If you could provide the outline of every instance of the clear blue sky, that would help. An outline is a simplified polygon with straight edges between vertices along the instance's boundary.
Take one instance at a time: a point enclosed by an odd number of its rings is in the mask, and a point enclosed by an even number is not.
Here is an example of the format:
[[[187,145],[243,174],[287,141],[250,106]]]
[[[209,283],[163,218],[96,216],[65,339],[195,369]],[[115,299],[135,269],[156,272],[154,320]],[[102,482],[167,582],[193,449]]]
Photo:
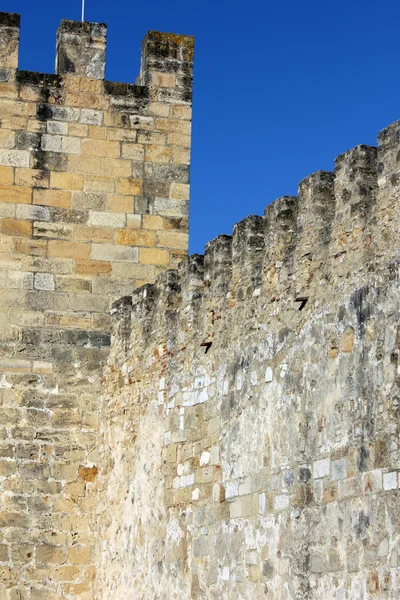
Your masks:
[[[196,35],[190,238],[190,252],[202,252],[205,243],[220,233],[230,233],[234,223],[251,213],[262,214],[264,207],[279,196],[295,194],[298,182],[310,173],[320,169],[331,170],[336,155],[360,143],[374,144],[379,130],[400,117],[400,3],[393,0],[304,0],[252,0],[245,2],[218,0],[153,0],[146,2],[131,0],[87,0],[86,20],[108,22],[107,79],[133,82],[139,70],[141,40],[149,28]],[[55,29],[62,18],[79,20],[81,0],[3,0],[1,10],[22,13],[20,69],[54,72]]]

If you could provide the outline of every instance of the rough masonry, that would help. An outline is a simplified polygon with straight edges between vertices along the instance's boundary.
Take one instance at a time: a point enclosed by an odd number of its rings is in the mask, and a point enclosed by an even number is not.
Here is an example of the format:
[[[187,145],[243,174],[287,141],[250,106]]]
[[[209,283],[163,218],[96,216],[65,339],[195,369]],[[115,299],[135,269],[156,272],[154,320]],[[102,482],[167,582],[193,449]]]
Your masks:
[[[96,599],[319,600],[398,600],[400,592],[400,495],[399,486],[400,337],[399,182],[400,125],[398,121],[379,134],[378,148],[360,145],[336,158],[334,172],[315,172],[300,183],[297,197],[282,197],[268,206],[263,217],[253,215],[234,226],[232,236],[221,235],[207,245],[204,256],[195,255],[159,276],[155,284],[147,285],[114,304],[111,348],[102,389],[100,469],[101,492],[97,504],[98,516],[99,564]]]
[[[56,76],[18,71],[19,16],[1,13],[0,18],[0,268],[2,289],[0,379],[0,599],[11,600],[375,600],[398,600],[400,585],[400,451],[399,446],[400,356],[400,121],[380,132],[377,147],[360,145],[336,158],[334,172],[316,172],[300,182],[297,197],[283,196],[268,206],[263,217],[252,215],[207,245],[204,256],[186,255],[193,38],[152,32],[145,37],[137,86],[104,81],[105,25],[63,22],[57,34]]]
[[[99,463],[99,405],[101,373],[109,351],[111,303],[144,283],[152,282],[163,269],[176,265],[187,252],[193,37],[149,32],[143,42],[141,71],[136,85],[105,81],[106,25],[63,21],[57,33],[56,74],[42,74],[18,70],[19,15],[0,13],[0,530],[0,600],[94,599],[95,595],[96,559],[95,512]]]

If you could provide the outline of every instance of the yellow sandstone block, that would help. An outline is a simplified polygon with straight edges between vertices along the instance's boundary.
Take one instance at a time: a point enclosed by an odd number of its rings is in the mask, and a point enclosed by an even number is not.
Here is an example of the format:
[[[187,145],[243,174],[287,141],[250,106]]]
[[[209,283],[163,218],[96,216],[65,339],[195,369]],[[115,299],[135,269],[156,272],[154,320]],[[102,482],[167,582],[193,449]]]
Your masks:
[[[84,192],[92,192],[109,193],[115,191],[115,179],[112,177],[94,176],[90,175],[86,175],[85,177]]]
[[[68,163],[69,171],[76,173],[82,173],[86,174],[95,175],[102,172],[101,165],[101,160],[99,157],[91,156],[73,155],[69,155],[68,159]]]
[[[148,114],[151,115],[163,117],[168,117],[170,113],[170,106],[167,104],[163,104],[156,102],[151,102],[148,106]]]
[[[158,230],[163,229],[163,218],[159,216],[155,215],[143,215],[143,228],[146,229],[151,229]]]
[[[149,231],[140,229],[120,229],[115,231],[115,239],[116,243],[120,245],[139,246],[155,246],[155,235],[153,231]]]
[[[168,144],[172,146],[177,146],[185,148],[190,148],[191,144],[191,139],[190,135],[184,135],[176,133],[168,133]]]
[[[143,181],[138,179],[128,178],[126,179],[119,179],[117,185],[117,190],[118,194],[127,195],[140,195],[142,192],[142,187]]]
[[[13,243],[11,238],[7,237],[8,238],[0,238],[0,253],[8,253],[12,251]]]
[[[74,242],[58,240],[50,240],[48,244],[48,255],[53,257],[70,258],[84,259],[89,258],[90,254],[91,246],[89,243],[78,242]]]
[[[83,191],[84,183],[84,176],[81,174],[73,173],[73,174],[61,172],[51,172],[50,177],[50,185],[52,188],[56,188],[64,190]]]
[[[4,116],[4,119],[2,116],[2,129],[10,129],[15,131],[18,130],[25,130],[27,121],[27,119],[23,117],[9,116]]]
[[[156,72],[152,71],[150,77],[150,84],[158,87],[162,87],[175,88],[176,86],[176,75],[173,73]]]
[[[172,182],[170,188],[170,198],[180,200],[189,200],[190,191],[190,187],[188,184],[184,184],[176,183]]]
[[[101,161],[101,171],[104,175],[108,176],[121,177],[130,177],[132,170],[131,164],[129,160],[125,160],[114,158],[102,158]]]
[[[122,157],[128,159],[139,161],[143,161],[144,157],[144,147],[142,144],[126,143],[122,143]]]
[[[79,88],[81,92],[90,92],[98,94],[101,94],[103,89],[103,83],[101,80],[93,79],[85,77],[81,77],[83,78],[80,78],[80,88]]]
[[[163,250],[151,248],[139,248],[139,263],[145,264],[162,265],[167,265],[169,262],[169,253],[167,250]]]
[[[14,147],[15,139],[15,132],[10,130],[5,129],[1,129],[0,132],[0,147],[3,148],[12,148]]]
[[[163,163],[168,163],[172,161],[173,154],[172,149],[164,146],[148,145],[146,148],[146,155],[145,160],[150,162]]]
[[[3,202],[19,203],[24,204],[30,204],[32,200],[32,190],[28,187],[12,186],[8,186],[0,185],[0,201]]]
[[[186,105],[172,105],[171,110],[171,115],[173,118],[190,120],[192,116],[192,108]]]
[[[170,232],[161,231],[157,233],[158,245],[168,248],[175,249],[187,250],[188,244],[188,234],[184,233]]]
[[[83,275],[98,275],[108,273],[112,271],[111,263],[106,261],[94,261],[77,259],[75,262],[75,273]]]
[[[15,253],[20,254],[25,254],[33,256],[45,256],[47,252],[47,241],[41,240],[16,239],[14,242],[14,249]]]
[[[47,171],[35,169],[23,168],[15,168],[15,185],[49,188],[49,175]]]
[[[106,139],[106,132],[107,132],[106,128],[94,125],[89,127],[89,136],[91,139],[95,139],[102,140]]]
[[[27,237],[32,236],[32,222],[28,221],[13,219],[5,219],[7,218],[1,220],[0,228],[0,232],[4,235],[20,237],[18,236]]]
[[[104,96],[93,93],[82,93],[68,92],[66,95],[66,106],[85,108],[89,107],[92,109],[103,110],[107,110],[109,106],[109,99]]]
[[[14,100],[6,99],[1,98],[0,101],[0,113],[7,115],[19,116],[30,117],[36,115],[36,106],[34,102],[15,102]]]
[[[107,210],[115,212],[133,213],[134,201],[133,197],[125,196],[109,196],[107,199]]]
[[[181,148],[177,147],[173,147],[175,148],[172,148],[173,154],[173,161],[174,163],[190,165],[190,150],[188,149]]]
[[[76,545],[71,547],[68,552],[67,558],[67,562],[74,565],[79,564],[86,564],[90,559],[91,554],[90,547],[86,546],[80,546]]]
[[[133,142],[136,141],[137,135],[137,131],[124,128],[116,127],[109,127],[104,129],[107,131],[107,137],[109,140],[124,141],[129,141]]]
[[[191,126],[190,122],[188,122],[181,120],[168,119],[160,118],[156,118],[156,129],[162,131],[166,131],[170,133],[181,134],[186,135],[190,135],[191,131]]]
[[[13,184],[14,178],[13,168],[12,167],[0,166],[0,184],[6,185],[10,185]]]
[[[18,90],[16,85],[11,83],[1,82],[0,85],[0,96],[3,97],[10,98],[14,98],[14,99],[18,97]]]
[[[81,137],[88,137],[89,133],[89,126],[85,124],[79,123],[69,123],[68,129],[68,133],[70,136]]]
[[[113,242],[113,229],[109,228],[101,227],[91,227],[83,225],[76,225],[74,229],[74,239],[77,241],[83,241],[106,242]]]
[[[85,329],[89,329],[91,324],[90,316],[85,313],[64,314],[60,313],[46,313],[46,326],[68,327]]]
[[[62,208],[69,208],[70,206],[71,193],[65,191],[41,189],[34,189],[33,196],[33,203],[36,204],[48,206],[52,206]]]
[[[120,143],[107,140],[95,139],[84,139],[82,142],[82,154],[115,158],[120,156]]]

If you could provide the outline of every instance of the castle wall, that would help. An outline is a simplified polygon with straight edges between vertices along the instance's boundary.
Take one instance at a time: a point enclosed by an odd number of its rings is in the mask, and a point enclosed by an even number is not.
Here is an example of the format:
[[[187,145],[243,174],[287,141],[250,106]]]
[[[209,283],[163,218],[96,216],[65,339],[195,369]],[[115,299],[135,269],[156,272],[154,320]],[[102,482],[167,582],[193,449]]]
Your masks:
[[[102,494],[98,504],[99,576],[95,597],[99,600],[141,599],[322,600],[398,599],[400,582],[399,415],[399,193],[398,164],[400,121],[379,134],[379,148],[358,146],[337,158],[334,173],[320,171],[300,182],[298,197],[282,197],[267,207],[264,217],[251,216],[236,225],[231,236],[220,236],[207,245],[204,257],[196,255],[114,305],[111,349],[102,389],[100,471]]]
[[[176,265],[187,252],[193,38],[149,31],[142,45],[142,66],[137,85],[104,81],[106,25],[63,21],[57,33],[56,75],[18,71],[19,15],[0,14],[0,492],[0,599],[14,600],[93,599],[95,571],[94,507],[97,490],[100,374],[110,346],[110,304],[142,284],[154,281],[160,271]]]

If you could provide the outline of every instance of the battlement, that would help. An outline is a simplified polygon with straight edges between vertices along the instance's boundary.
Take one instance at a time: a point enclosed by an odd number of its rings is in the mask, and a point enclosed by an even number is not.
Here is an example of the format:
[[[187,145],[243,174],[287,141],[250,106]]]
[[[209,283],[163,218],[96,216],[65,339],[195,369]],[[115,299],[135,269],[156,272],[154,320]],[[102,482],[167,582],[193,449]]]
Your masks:
[[[18,56],[20,31],[20,15],[2,12],[0,16],[0,81],[9,82],[16,80],[19,84],[32,85],[39,85],[45,81],[49,85],[63,87],[64,78],[77,77],[103,81],[105,77],[107,24],[102,23],[79,22],[63,20],[57,32],[56,45],[55,71],[61,78],[36,73],[29,76],[24,71],[22,77],[18,72]],[[137,79],[138,86],[142,87],[160,88],[159,100],[169,99],[173,102],[190,102],[192,89],[194,40],[191,36],[151,31],[145,37],[142,44],[141,69]],[[92,86],[91,90],[117,96],[147,95],[145,91],[138,89],[134,86],[125,84],[111,85],[107,81],[103,87]],[[71,90],[77,86],[70,83]]]
[[[400,129],[400,121],[384,129],[379,135],[379,147],[359,145],[336,157],[334,172],[318,171],[304,178],[299,184],[297,197],[284,196],[267,205],[264,216],[251,215],[235,225],[231,236],[220,235],[206,245],[204,257],[197,255],[187,257],[179,266],[178,272],[162,273],[152,285],[135,291],[133,297],[136,324],[140,322],[136,317],[150,311],[154,320],[160,319],[158,313],[166,298],[171,296],[178,315],[190,310],[199,311],[201,304],[219,311],[226,309],[230,310],[244,302],[249,306],[268,303],[272,306],[284,306],[286,310],[301,311],[304,319],[314,308],[313,302],[321,293],[321,289],[331,286],[333,277],[340,287],[352,288],[355,271],[361,267],[374,271],[385,267],[388,261],[398,255],[398,244],[383,246],[383,240],[394,234],[389,223],[395,221],[399,208],[392,206],[393,213],[382,226],[382,215],[387,213],[388,198],[384,187],[391,186],[389,198],[394,201],[399,195],[397,168],[393,161],[398,148],[397,136]],[[175,284],[171,288],[171,277]]]
[[[294,599],[374,597],[380,590],[393,600],[398,597],[399,507],[399,370],[400,190],[398,166],[400,122],[380,132],[377,147],[358,145],[336,158],[333,172],[319,171],[300,181],[297,197],[283,196],[268,205],[263,216],[251,215],[235,225],[231,235],[220,235],[206,245],[204,255],[194,255],[113,305],[111,346],[102,388],[102,451],[106,500],[100,498],[100,537],[106,539],[98,588],[106,598],[129,596],[131,573],[135,571],[135,594],[147,599],[176,595],[182,598],[281,598],[283,593]],[[120,545],[134,531],[144,542]]]

